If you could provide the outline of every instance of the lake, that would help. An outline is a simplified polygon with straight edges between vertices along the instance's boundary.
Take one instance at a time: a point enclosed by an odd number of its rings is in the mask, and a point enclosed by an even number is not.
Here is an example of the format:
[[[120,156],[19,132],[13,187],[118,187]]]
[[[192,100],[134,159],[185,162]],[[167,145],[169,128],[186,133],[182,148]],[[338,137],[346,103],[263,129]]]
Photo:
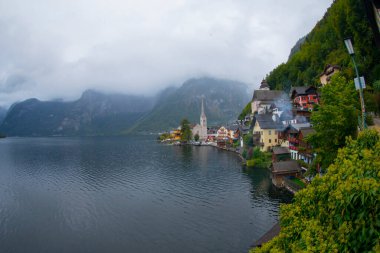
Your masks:
[[[157,252],[219,252],[247,252],[251,244],[266,232],[277,221],[280,203],[290,202],[291,196],[277,190],[272,186],[268,170],[256,169],[244,170],[237,155],[211,147],[169,146],[157,143],[154,136],[137,136],[139,137],[37,138],[12,138],[0,139],[0,252]]]

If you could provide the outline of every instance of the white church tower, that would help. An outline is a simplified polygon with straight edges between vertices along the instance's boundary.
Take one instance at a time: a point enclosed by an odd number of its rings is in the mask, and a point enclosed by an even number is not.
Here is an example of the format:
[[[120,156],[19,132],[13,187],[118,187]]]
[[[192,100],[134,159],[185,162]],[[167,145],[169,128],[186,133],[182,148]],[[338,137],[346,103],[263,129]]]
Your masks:
[[[192,132],[193,136],[198,135],[199,137],[199,141],[203,142],[207,141],[207,118],[205,114],[204,105],[204,99],[202,98],[201,106],[200,123],[195,125],[192,129]]]
[[[202,96],[201,112],[200,119],[200,128],[201,126],[200,133],[200,140],[205,141],[207,140],[207,118],[204,111],[204,100]]]

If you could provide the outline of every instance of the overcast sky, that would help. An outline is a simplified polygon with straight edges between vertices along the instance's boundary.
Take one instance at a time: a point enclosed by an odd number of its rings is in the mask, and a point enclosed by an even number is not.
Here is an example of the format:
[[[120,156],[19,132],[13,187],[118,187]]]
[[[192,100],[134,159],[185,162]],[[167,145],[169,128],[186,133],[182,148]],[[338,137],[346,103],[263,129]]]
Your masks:
[[[12,0],[0,0],[0,106],[6,106],[13,102],[32,97],[36,97],[43,100],[60,98],[71,100],[78,98],[85,89],[92,88],[104,91],[151,95],[169,85],[178,85],[190,77],[210,76],[247,82],[253,89],[269,71],[287,59],[291,48],[299,38],[309,32],[331,4],[333,0],[205,0]]]

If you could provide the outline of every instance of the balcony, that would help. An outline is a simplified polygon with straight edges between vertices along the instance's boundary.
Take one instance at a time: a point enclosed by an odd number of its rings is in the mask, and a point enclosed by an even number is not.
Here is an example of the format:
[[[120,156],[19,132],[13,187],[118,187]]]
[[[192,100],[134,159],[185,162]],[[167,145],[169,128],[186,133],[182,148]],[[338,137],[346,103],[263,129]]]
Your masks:
[[[299,141],[297,138],[292,137],[288,137],[289,144],[290,143],[297,143],[298,145]]]

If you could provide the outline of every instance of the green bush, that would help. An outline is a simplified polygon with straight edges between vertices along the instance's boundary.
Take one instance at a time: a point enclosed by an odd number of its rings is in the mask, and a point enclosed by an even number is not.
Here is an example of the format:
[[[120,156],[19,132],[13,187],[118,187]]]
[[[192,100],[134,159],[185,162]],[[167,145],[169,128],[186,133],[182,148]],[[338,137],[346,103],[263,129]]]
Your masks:
[[[372,115],[366,115],[366,124],[369,126],[373,126],[374,125],[374,121]]]
[[[247,160],[246,163],[247,161],[247,166],[250,167],[254,167],[255,165],[255,160]]]
[[[279,235],[266,244],[261,248],[256,248],[251,252],[380,252],[380,138],[375,130],[367,130],[360,133],[357,141],[347,138],[347,145],[338,151],[338,155],[333,164],[329,166],[326,174],[321,177],[316,177],[308,187],[295,194],[294,203],[281,206],[280,219],[281,230]]]
[[[243,137],[244,145],[247,147],[253,147],[253,135],[250,133],[248,134]]]
[[[242,156],[245,160],[247,157],[247,151],[245,148],[242,153]]]

